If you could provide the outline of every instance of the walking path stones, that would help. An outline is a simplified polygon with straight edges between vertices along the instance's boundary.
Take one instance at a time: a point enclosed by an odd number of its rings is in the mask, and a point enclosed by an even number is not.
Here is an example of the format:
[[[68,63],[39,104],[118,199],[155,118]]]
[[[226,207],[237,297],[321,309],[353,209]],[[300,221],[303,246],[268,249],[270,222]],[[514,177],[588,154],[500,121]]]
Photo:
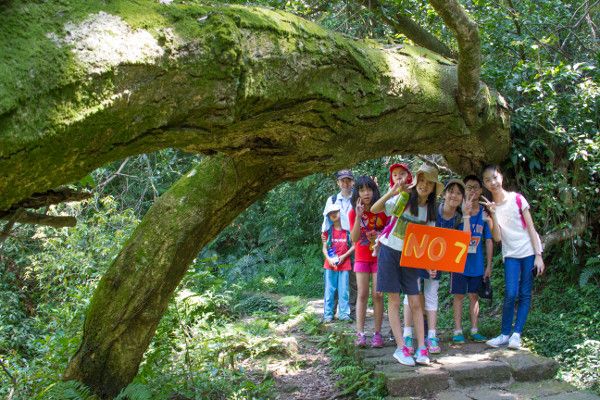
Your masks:
[[[481,343],[468,342],[458,345],[442,341],[442,354],[431,355],[431,366],[406,367],[398,363],[392,356],[396,346],[394,341],[386,340],[384,347],[379,349],[369,348],[360,349],[359,354],[365,364],[384,377],[389,395],[388,400],[428,399],[443,400],[531,400],[535,399],[552,400],[600,400],[600,396],[590,392],[577,390],[574,386],[553,379],[557,373],[559,365],[555,360],[536,355],[526,350],[492,349]],[[370,336],[373,331],[373,319],[369,311],[364,331]],[[385,338],[390,329],[385,317],[382,332]],[[317,313],[322,309],[317,301],[312,304]],[[346,325],[350,335],[354,332],[354,325]]]

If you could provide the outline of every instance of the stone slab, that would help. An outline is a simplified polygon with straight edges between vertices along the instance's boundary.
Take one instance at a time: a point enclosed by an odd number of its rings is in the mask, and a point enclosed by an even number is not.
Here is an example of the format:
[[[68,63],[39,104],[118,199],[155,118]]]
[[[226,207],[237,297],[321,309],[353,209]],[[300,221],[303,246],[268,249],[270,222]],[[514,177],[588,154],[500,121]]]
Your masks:
[[[509,392],[518,394],[523,399],[534,399],[564,393],[573,392],[577,390],[575,387],[565,382],[554,380],[547,380],[549,381],[531,382],[516,382],[508,387],[506,388]]]
[[[555,360],[545,357],[533,354],[526,351],[521,351],[499,350],[491,354],[491,359],[506,363],[510,368],[514,379],[518,381],[540,381],[554,378],[558,370],[559,366]]]
[[[395,365],[387,365],[380,368],[376,373],[380,374],[384,377],[387,389],[389,394],[395,396],[423,396],[439,392],[449,388],[449,376],[448,372],[436,367],[407,367],[396,363]]]
[[[488,388],[480,388],[468,392],[469,399],[476,400],[523,400],[520,396],[514,393],[511,393],[504,390]]]
[[[580,391],[576,392],[563,393],[559,394],[545,397],[541,397],[540,399],[547,400],[600,400],[600,396],[597,395],[591,392],[585,391]]]
[[[511,377],[511,371],[507,364],[496,361],[482,360],[478,362],[447,364],[441,367],[448,372],[458,386],[473,386],[491,383],[506,382],[510,381]]]
[[[395,346],[391,347],[377,348],[367,348],[359,350],[359,354],[363,359],[372,358],[376,358],[384,356],[389,356],[391,359],[396,348]]]
[[[444,391],[439,393],[435,396],[435,400],[472,400],[472,398],[468,396],[464,390],[463,391],[457,390],[447,390],[449,391]]]
[[[395,359],[390,355],[381,355],[383,356],[375,357],[371,357],[363,359],[363,363],[368,366],[373,367],[378,367],[383,365],[392,364],[398,364],[397,360]]]

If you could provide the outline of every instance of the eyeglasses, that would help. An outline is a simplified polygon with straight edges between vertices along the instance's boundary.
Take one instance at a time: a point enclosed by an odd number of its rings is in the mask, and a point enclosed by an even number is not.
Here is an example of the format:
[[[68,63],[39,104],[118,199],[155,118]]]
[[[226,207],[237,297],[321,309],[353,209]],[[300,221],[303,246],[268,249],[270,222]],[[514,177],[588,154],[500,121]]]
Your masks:
[[[479,186],[474,186],[469,185],[465,186],[466,190],[478,190],[482,188]]]

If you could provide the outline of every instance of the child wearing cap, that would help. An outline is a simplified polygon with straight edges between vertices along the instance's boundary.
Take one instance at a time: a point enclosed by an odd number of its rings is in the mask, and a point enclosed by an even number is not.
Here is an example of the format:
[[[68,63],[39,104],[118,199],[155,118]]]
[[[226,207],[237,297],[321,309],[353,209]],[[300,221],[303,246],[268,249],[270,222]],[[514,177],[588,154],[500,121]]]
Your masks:
[[[338,316],[339,320],[350,320],[349,291],[349,272],[351,269],[350,256],[355,249],[350,240],[350,233],[341,227],[340,206],[334,202],[327,205],[323,215],[328,219],[330,227],[324,234],[326,239],[323,243],[323,253],[325,257],[324,268],[324,278],[325,282],[324,297],[324,314],[323,318],[324,322],[332,322],[334,315],[334,300],[336,292],[338,296]]]
[[[353,207],[348,214],[351,227],[351,237],[355,247],[355,255],[354,270],[356,274],[358,291],[356,313],[356,345],[362,347],[367,345],[364,328],[367,304],[371,287],[375,324],[375,331],[371,341],[371,347],[383,347],[384,343],[380,332],[383,318],[383,298],[381,293],[376,292],[377,272],[377,257],[373,255],[373,246],[378,235],[388,223],[388,217],[383,213],[373,213],[371,209],[372,204],[379,199],[380,195],[378,186],[373,179],[367,176],[362,176],[357,179],[353,189],[352,202]],[[372,276],[372,284],[369,283]]]
[[[388,293],[388,316],[397,346],[396,350],[393,355],[396,360],[402,364],[411,366],[417,363],[426,365],[430,363],[428,351],[425,345],[423,326],[423,313],[419,293],[419,269],[401,267],[399,263],[404,242],[404,233],[409,222],[434,226],[436,218],[435,204],[437,195],[442,191],[442,185],[438,178],[438,172],[436,168],[424,163],[416,173],[416,181],[413,181],[409,169],[403,165],[395,168],[402,176],[379,201],[372,206],[372,212],[385,211],[386,215],[391,215],[396,205],[400,191],[409,193],[408,202],[404,211],[394,222],[391,228],[379,237],[380,251],[378,259],[378,269],[379,277],[376,290]],[[408,295],[409,304],[414,316],[416,336],[418,344],[416,358],[413,359],[410,349],[405,345],[399,313],[401,292]],[[408,187],[408,181],[414,182]]]
[[[463,180],[465,187],[465,197],[472,203],[469,227],[471,238],[465,268],[463,273],[452,272],[450,280],[450,292],[453,296],[454,325],[453,343],[465,343],[462,326],[462,314],[464,297],[467,293],[470,301],[469,312],[471,324],[470,339],[476,342],[483,342],[488,340],[478,332],[479,300],[478,292],[484,280],[491,278],[493,246],[491,231],[492,222],[490,216],[478,202],[482,192],[482,182],[476,175],[468,175]],[[484,259],[483,238],[485,242],[485,263]],[[484,271],[484,262],[487,266]]]

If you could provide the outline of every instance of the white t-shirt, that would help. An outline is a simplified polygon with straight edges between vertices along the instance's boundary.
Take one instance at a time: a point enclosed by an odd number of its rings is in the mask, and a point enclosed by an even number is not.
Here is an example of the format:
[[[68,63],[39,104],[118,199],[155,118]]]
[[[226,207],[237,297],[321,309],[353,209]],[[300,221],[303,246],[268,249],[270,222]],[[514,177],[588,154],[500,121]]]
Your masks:
[[[336,204],[339,204],[341,209],[340,212],[340,221],[342,229],[349,231],[351,230],[349,221],[348,214],[351,208],[351,195],[348,197],[343,197],[341,191],[337,195]],[[328,216],[324,216],[321,232],[324,232],[328,230],[330,226],[330,223],[327,217]],[[328,204],[331,204],[332,200],[332,196],[328,197],[325,205],[324,210],[327,208]]]
[[[535,254],[527,228],[523,226],[519,209],[516,199],[517,193],[508,191],[504,203],[496,205],[496,215],[501,234],[502,250],[503,258],[509,257],[514,258],[524,258]],[[525,198],[521,195],[521,210],[523,211],[529,208],[529,204]]]
[[[413,216],[410,212],[408,206],[402,217],[396,220],[392,229],[387,238],[383,234],[379,238],[379,242],[397,251],[402,251],[404,240],[393,234],[393,232],[398,224],[399,223],[413,222],[418,223],[425,223],[427,220],[427,206],[418,206],[418,216]],[[398,196],[396,195],[385,202],[385,215],[391,216]],[[426,223],[426,225],[435,226],[435,220]]]

